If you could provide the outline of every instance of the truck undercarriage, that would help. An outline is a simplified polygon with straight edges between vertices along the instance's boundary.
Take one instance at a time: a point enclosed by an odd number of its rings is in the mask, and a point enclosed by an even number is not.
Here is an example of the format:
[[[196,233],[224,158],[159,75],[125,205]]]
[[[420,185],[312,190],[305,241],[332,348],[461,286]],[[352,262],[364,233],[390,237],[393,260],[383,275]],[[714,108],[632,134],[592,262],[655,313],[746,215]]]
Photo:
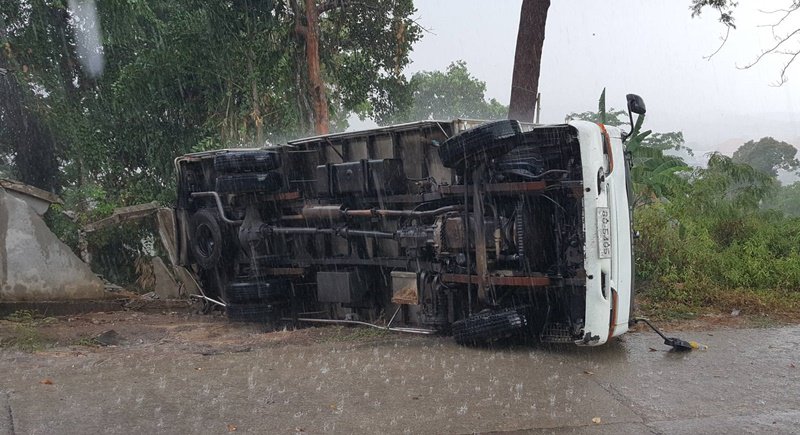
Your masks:
[[[599,288],[607,289],[607,273],[587,278],[584,194],[601,188],[603,171],[598,172],[596,184],[587,185],[578,131],[574,125],[522,126],[514,120],[477,125],[466,121],[441,122],[428,121],[360,132],[329,135],[295,141],[283,146],[261,149],[216,151],[186,155],[175,160],[179,176],[177,215],[181,263],[194,266],[208,298],[222,302],[231,320],[326,319],[381,321],[427,331],[452,333],[458,342],[467,343],[515,337],[533,337],[549,342],[598,341],[585,329],[587,279],[601,280]]]

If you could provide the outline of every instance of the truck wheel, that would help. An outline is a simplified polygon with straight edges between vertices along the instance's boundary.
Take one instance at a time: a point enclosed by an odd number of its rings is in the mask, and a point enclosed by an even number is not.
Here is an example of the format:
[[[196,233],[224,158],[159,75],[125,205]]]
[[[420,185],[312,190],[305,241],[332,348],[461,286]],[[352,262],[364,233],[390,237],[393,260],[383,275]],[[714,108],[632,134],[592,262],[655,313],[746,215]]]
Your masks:
[[[263,280],[252,282],[235,282],[229,285],[226,290],[226,301],[233,304],[263,301],[268,301],[285,300],[289,298],[290,294],[287,281],[272,279],[270,280]]]
[[[279,153],[272,151],[233,151],[218,155],[214,157],[214,169],[219,173],[265,172],[279,168],[281,164]]]
[[[512,337],[520,335],[528,329],[529,319],[528,311],[524,308],[513,308],[503,310],[476,314],[468,318],[453,323],[452,328],[453,337],[458,344],[467,345],[473,345]]]
[[[281,174],[274,172],[266,173],[250,173],[222,175],[217,177],[216,182],[216,192],[224,194],[251,193],[271,193],[279,190],[282,186],[283,182]]]
[[[190,222],[190,237],[189,241],[194,260],[200,267],[207,270],[215,268],[220,262],[226,242],[223,236],[221,227],[217,218],[216,212],[210,209],[201,209],[192,216]]]
[[[517,136],[521,134],[521,127],[519,122],[515,120],[501,120],[480,125],[448,139],[439,146],[438,152],[443,165],[448,168],[462,170],[467,168],[478,162],[482,162],[502,155],[513,149],[517,142]]]
[[[237,322],[243,322],[266,323],[274,319],[272,319],[277,311],[275,306],[271,304],[234,304],[228,303],[226,307],[226,313],[229,320]]]

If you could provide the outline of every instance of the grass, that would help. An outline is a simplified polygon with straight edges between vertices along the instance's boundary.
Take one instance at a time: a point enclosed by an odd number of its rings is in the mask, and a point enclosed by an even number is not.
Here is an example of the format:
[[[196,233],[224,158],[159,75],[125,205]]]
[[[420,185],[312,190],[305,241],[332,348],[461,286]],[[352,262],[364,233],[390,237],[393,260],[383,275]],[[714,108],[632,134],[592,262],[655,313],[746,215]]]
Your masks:
[[[71,343],[72,345],[79,346],[93,347],[97,347],[100,345],[94,337],[81,337]]]
[[[646,283],[638,287],[636,299],[639,311],[646,316],[668,320],[689,320],[705,315],[729,314],[737,309],[740,315],[753,317],[777,316],[787,319],[800,321],[800,292],[762,289],[726,288],[714,285],[650,285]]]
[[[32,352],[41,351],[51,344],[40,332],[38,326],[54,323],[57,319],[50,317],[46,317],[40,314],[36,311],[24,310],[20,310],[9,315],[5,319],[13,324],[13,334],[0,342],[0,346],[8,348],[13,348],[27,352]]]

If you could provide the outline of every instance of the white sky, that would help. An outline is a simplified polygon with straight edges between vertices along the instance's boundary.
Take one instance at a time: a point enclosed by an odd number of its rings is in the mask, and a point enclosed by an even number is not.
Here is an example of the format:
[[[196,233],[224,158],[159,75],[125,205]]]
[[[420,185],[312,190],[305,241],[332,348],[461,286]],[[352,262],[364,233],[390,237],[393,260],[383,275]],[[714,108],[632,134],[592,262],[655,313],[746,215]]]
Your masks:
[[[735,14],[738,29],[733,31],[725,47],[709,61],[703,59],[718,47],[725,30],[711,9],[699,18],[690,18],[689,0],[626,0],[608,1],[553,0],[548,14],[540,86],[542,97],[542,122],[562,122],[566,113],[596,110],[598,97],[603,87],[607,87],[607,105],[624,109],[626,93],[638,93],[645,99],[648,110],[647,127],[659,131],[684,131],[687,142],[700,151],[718,148],[731,153],[743,141],[768,135],[800,145],[800,60],[788,72],[789,82],[781,87],[770,87],[778,78],[781,65],[778,60],[768,58],[749,70],[736,69],[754,59],[773,40],[769,28],[756,27],[773,21],[777,16],[757,11],[786,7],[790,0],[742,0]],[[453,60],[464,59],[473,75],[487,84],[487,96],[508,104],[521,0],[416,0],[417,21],[430,31],[415,45],[407,75],[422,70],[444,70]],[[785,31],[800,27],[800,14],[780,28]],[[799,37],[793,47],[800,46]]]

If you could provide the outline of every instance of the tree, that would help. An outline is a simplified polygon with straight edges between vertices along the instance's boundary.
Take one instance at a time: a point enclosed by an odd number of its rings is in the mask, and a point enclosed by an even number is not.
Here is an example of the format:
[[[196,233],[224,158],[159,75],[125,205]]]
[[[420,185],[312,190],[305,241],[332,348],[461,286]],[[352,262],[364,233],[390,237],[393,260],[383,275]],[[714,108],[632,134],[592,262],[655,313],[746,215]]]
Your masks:
[[[777,87],[783,84],[788,80],[787,72],[800,54],[800,28],[786,28],[787,25],[791,26],[791,20],[786,20],[800,9],[800,0],[786,0],[788,3],[786,7],[771,11],[766,11],[765,14],[777,16],[768,26],[771,28],[775,42],[755,57],[755,59],[741,68],[748,69],[759,63],[764,57],[769,56],[775,57],[779,56],[785,58],[779,74],[779,79],[776,83]],[[727,40],[731,30],[736,28],[733,12],[738,5],[738,0],[692,0],[691,6],[692,16],[699,16],[706,7],[716,10],[719,15],[719,21],[726,27],[726,33],[720,46],[709,58],[721,50]]]
[[[547,13],[550,5],[550,0],[523,0],[521,8],[520,20],[515,54],[510,103],[509,107],[508,118],[526,122],[534,122],[535,109],[538,93],[538,86],[545,33]]]
[[[706,168],[696,168],[691,178],[691,191],[685,198],[687,211],[691,213],[712,213],[717,215],[738,214],[757,210],[762,201],[774,194],[777,183],[774,178],[746,164],[738,163],[731,158],[718,153],[712,153]]]
[[[412,92],[413,104],[409,111],[403,114],[398,121],[407,121],[433,119],[467,118],[480,119],[496,119],[505,118],[508,108],[494,99],[487,101],[485,97],[486,86],[484,82],[477,79],[470,74],[464,61],[457,61],[450,64],[445,71],[422,71],[414,74],[409,83]]]
[[[104,73],[94,78],[81,70],[71,12],[62,2],[18,0],[0,3],[0,24],[6,37],[0,53],[7,75],[21,94],[1,101],[0,106],[13,102],[26,109],[31,119],[38,119],[53,138],[54,155],[60,165],[48,169],[56,189],[98,185],[117,206],[156,199],[168,202],[173,194],[173,157],[194,150],[274,141],[311,132],[320,117],[311,103],[314,88],[326,99],[331,130],[343,129],[351,112],[380,121],[411,106],[410,88],[401,73],[413,43],[420,38],[420,29],[411,18],[414,11],[412,0],[348,1],[317,2],[319,82],[309,81],[307,40],[297,37],[297,23],[308,26],[305,8],[299,17],[288,1],[235,0],[223,2],[205,2],[198,0],[154,0],[98,3],[98,16],[103,33]],[[17,172],[22,161],[5,136],[19,142],[24,136],[4,132],[0,145],[1,160],[14,159]],[[46,160],[26,151],[23,155],[41,163]]]
[[[401,73],[407,62],[411,46],[420,36],[420,27],[408,17],[415,11],[412,0],[377,0],[367,3],[348,0],[304,0],[302,6],[295,0],[290,0],[291,12],[294,18],[294,30],[301,45],[305,46],[305,73],[315,134],[324,134],[329,132],[329,111],[328,96],[329,92],[337,93],[337,89],[344,83],[352,85],[351,89],[341,88],[338,96],[344,96],[345,109],[354,110],[360,103],[364,110],[380,117],[411,100],[397,92],[404,88],[406,83]],[[367,95],[376,105],[364,105]],[[357,99],[357,105],[347,104]]]
[[[747,164],[760,171],[770,175],[776,178],[778,169],[791,170],[797,169],[800,164],[795,157],[797,153],[797,149],[793,146],[785,142],[779,141],[771,137],[765,137],[755,142],[752,140],[747,142],[738,148],[734,153],[732,157],[734,162]]]
[[[25,84],[17,79],[17,71],[9,41],[9,30],[5,24],[5,17],[0,13],[0,153],[4,153],[7,157],[1,160],[13,161],[15,172],[21,181],[46,190],[54,190],[58,168],[56,151],[57,143],[51,131],[35,108],[25,102]],[[56,26],[62,31],[68,25],[63,15],[52,14],[41,18]],[[24,64],[18,69],[27,70],[28,66]]]
[[[764,208],[779,210],[789,216],[796,217],[800,217],[800,182],[796,182],[786,186],[781,186],[776,192],[774,197],[767,200],[763,203]]]

